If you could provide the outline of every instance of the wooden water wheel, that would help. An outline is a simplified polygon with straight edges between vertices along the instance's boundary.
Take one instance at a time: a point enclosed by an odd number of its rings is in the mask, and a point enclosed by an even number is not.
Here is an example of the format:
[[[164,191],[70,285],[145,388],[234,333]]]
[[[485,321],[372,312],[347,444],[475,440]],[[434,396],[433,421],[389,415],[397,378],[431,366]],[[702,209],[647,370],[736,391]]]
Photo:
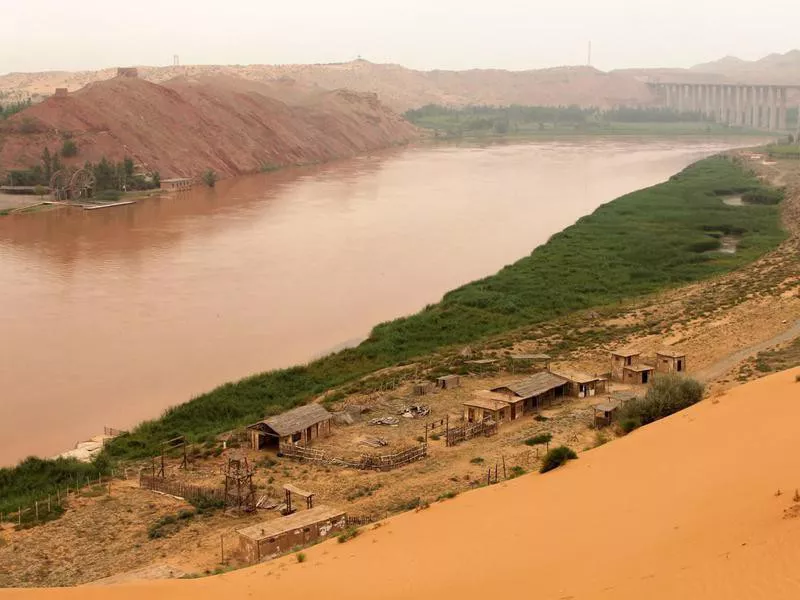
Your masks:
[[[52,195],[55,200],[66,200],[68,197],[68,192],[70,179],[68,170],[62,169],[52,173],[49,184]]]
[[[91,197],[96,183],[95,175],[90,171],[84,168],[81,168],[74,172],[70,180],[69,186],[70,198],[74,200],[89,198]]]

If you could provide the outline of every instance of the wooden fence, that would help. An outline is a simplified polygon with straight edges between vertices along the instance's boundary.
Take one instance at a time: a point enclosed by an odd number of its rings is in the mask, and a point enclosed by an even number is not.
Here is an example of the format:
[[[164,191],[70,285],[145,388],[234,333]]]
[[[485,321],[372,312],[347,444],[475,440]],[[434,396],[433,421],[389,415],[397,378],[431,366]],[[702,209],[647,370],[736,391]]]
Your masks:
[[[196,499],[219,500],[224,502],[225,496],[224,488],[209,488],[186,483],[175,480],[170,480],[140,473],[140,487],[189,500]]]
[[[280,454],[285,457],[320,464],[331,465],[364,470],[372,470],[389,471],[422,459],[427,455],[427,444],[422,443],[416,446],[391,454],[382,455],[362,454],[357,458],[347,458],[333,455],[332,451],[319,447],[308,447],[297,445],[281,445]]]
[[[488,419],[475,423],[471,423],[467,422],[453,427],[448,427],[445,433],[446,437],[446,446],[452,446],[480,435],[490,436],[496,434],[497,430],[497,422]]]

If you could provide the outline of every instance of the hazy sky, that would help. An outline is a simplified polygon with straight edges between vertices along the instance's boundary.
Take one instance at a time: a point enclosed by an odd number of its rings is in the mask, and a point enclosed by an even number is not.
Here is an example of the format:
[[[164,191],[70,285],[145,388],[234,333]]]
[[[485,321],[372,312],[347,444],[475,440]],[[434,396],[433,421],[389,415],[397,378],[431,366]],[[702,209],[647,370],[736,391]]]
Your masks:
[[[785,0],[758,2],[739,0],[671,0],[657,3],[646,0],[574,0],[570,1],[500,0],[478,2],[467,0],[405,0],[396,3],[377,0],[226,0],[214,2],[198,0],[134,0],[115,2],[92,0],[0,0],[0,72],[64,69],[74,70],[126,65],[167,65],[177,53],[182,64],[225,64],[335,62],[361,57],[376,62],[394,62],[420,69],[487,67],[518,69],[586,63],[588,40],[593,42],[593,64],[602,69],[638,66],[687,66],[733,54],[750,60],[799,46],[800,2]]]

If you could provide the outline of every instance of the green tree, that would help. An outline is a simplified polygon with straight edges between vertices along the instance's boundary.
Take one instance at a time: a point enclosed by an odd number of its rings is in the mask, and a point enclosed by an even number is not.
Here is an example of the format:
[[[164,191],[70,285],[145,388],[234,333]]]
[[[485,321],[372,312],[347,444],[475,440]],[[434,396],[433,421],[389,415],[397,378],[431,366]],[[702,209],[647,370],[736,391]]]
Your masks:
[[[160,174],[158,171],[154,171],[156,172],[153,172],[151,177],[153,186],[155,188],[160,188],[161,186]]]
[[[45,179],[49,182],[53,172],[52,169],[52,158],[49,149],[45,147],[42,153],[41,158],[43,169],[43,175]]]
[[[66,139],[63,143],[61,150],[61,157],[67,158],[76,156],[78,152],[78,148],[76,143],[71,139]]]
[[[126,156],[123,161],[124,169],[125,174],[127,178],[132,178],[134,174],[134,162],[132,158]]]
[[[116,189],[116,175],[114,166],[104,157],[93,168],[96,181],[96,190],[101,191],[109,189]]]

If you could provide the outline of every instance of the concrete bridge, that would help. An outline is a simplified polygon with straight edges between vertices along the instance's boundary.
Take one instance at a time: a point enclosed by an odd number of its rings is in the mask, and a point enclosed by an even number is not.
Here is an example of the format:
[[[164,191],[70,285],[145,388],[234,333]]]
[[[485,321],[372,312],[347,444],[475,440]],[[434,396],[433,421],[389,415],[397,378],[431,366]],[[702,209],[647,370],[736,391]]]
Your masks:
[[[699,112],[719,123],[775,131],[786,131],[787,98],[788,90],[800,89],[800,85],[727,84],[723,83],[682,83],[652,82],[647,84],[656,92],[665,107],[682,112]]]

